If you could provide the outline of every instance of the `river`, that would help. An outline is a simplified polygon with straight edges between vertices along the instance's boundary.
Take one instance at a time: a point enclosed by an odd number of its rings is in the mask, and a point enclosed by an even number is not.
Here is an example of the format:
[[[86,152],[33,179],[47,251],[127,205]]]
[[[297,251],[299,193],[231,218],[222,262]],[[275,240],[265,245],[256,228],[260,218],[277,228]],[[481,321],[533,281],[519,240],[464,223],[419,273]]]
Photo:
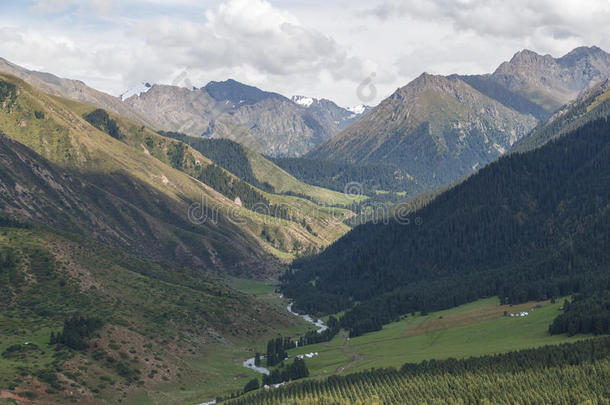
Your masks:
[[[314,325],[318,328],[316,333],[321,333],[329,328],[325,325],[324,325],[323,321],[319,319],[316,321],[309,315],[304,315],[296,313],[292,309],[293,304],[291,302],[287,307],[287,311],[296,316],[298,316],[305,320],[305,321]],[[250,369],[254,371],[262,374],[269,375],[270,371],[266,368],[255,365],[255,358],[253,357],[246,360],[242,363],[243,367]],[[204,403],[199,405],[208,405],[215,404],[216,400]],[[261,356],[261,359],[264,359],[264,356]]]

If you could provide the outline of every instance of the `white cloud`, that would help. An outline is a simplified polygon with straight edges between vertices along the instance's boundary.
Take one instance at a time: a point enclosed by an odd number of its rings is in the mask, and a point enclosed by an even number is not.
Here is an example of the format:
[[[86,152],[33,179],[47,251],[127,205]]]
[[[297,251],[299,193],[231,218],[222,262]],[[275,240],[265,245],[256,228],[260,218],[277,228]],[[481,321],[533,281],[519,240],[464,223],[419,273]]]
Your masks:
[[[360,104],[356,91],[359,84],[373,73],[378,96],[376,102],[424,71],[441,74],[489,72],[522,48],[559,56],[579,45],[596,45],[610,51],[610,3],[606,0],[542,0],[534,2],[522,0],[384,0],[372,5],[366,0],[339,0],[333,2],[318,0],[90,0],[5,0],[14,7],[0,14],[0,56],[26,66],[85,81],[90,85],[115,94],[140,81],[171,83],[179,74],[186,72],[191,82],[198,87],[210,80],[223,80],[229,77],[288,95],[299,94],[331,98],[343,105]]]

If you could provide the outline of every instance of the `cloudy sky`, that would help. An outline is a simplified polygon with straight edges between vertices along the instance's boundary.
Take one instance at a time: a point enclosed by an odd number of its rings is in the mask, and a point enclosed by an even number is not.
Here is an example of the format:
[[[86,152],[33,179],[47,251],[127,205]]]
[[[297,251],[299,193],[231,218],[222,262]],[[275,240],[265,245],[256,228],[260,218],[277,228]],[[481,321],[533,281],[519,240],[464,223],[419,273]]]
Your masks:
[[[594,44],[610,52],[610,1],[605,0],[311,0],[0,0],[0,56],[26,67],[84,81],[91,86],[115,95],[141,81],[203,85],[209,81],[231,78],[290,96],[296,94],[330,98],[345,106],[376,103],[424,71],[437,74],[490,72],[520,49],[527,48],[543,54],[560,56],[577,46]]]

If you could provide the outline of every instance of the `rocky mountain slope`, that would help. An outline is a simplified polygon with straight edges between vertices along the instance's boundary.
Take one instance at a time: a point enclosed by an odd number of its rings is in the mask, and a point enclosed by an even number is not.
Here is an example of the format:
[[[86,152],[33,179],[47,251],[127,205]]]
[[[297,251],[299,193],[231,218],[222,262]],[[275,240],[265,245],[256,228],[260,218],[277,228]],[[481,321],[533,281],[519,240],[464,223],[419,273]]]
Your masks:
[[[580,92],[605,79],[610,76],[610,54],[597,47],[580,47],[559,58],[554,58],[550,55],[540,55],[534,52],[527,50],[516,53],[510,61],[502,63],[493,74],[489,75],[489,79],[512,92],[528,99],[545,109],[549,114],[553,112],[564,104],[576,98]]]
[[[493,74],[474,76],[453,75],[446,77],[424,74],[397,91],[362,119],[325,142],[306,156],[311,158],[336,160],[354,163],[391,163],[403,169],[424,190],[454,181],[487,164],[510,149],[515,143],[527,135],[539,122],[548,118],[555,109],[610,75],[610,55],[597,47],[576,49],[557,60],[549,55],[542,56],[528,50],[519,52],[508,62],[503,63]]]
[[[605,117],[610,116],[610,79],[606,79],[583,93],[575,100],[563,106],[548,119],[535,128],[532,133],[515,144],[512,151],[519,152],[525,152],[541,146],[552,140],[557,138],[593,120]]]
[[[313,151],[307,157],[363,163],[379,163],[394,164],[404,169],[417,183],[433,186],[449,182],[469,173],[500,155],[536,125],[535,117],[515,111],[475,90],[465,82],[455,77],[446,77],[423,74],[385,100],[366,116]]]
[[[189,135],[232,139],[258,152],[272,156],[301,156],[327,139],[358,116],[327,101],[319,103],[313,108],[305,106],[276,93],[267,92],[232,80],[222,82],[211,82],[201,89],[187,89],[175,86],[154,85],[147,91],[129,98],[125,100],[133,109],[153,120],[157,126],[172,131],[185,133]]]

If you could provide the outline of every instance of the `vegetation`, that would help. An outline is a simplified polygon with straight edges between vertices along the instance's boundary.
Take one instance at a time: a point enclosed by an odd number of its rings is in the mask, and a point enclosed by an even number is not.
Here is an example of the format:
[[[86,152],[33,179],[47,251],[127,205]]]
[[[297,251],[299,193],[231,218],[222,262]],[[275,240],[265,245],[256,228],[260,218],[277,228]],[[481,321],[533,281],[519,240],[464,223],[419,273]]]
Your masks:
[[[124,139],[125,135],[121,131],[115,120],[111,119],[106,111],[102,109],[97,109],[87,114],[83,115],[84,119],[96,128],[106,133],[116,139],[120,140]]]
[[[262,382],[263,385],[269,385],[282,383],[308,377],[309,375],[309,371],[303,359],[295,358],[291,365],[285,366],[283,362],[280,367],[275,369],[268,375],[263,375]]]
[[[256,378],[251,380],[245,385],[244,389],[244,393],[251,392],[249,391],[257,390],[259,387],[259,382]]]
[[[300,180],[310,184],[342,192],[346,192],[346,186],[351,183],[357,183],[362,186],[361,193],[370,196],[375,195],[375,190],[395,191],[400,192],[412,189],[412,181],[405,176],[398,167],[390,165],[372,164],[352,164],[327,160],[303,158],[274,158],[273,162]]]
[[[17,96],[17,90],[16,86],[12,83],[0,79],[0,104],[3,108],[10,107],[14,103]]]
[[[321,381],[311,380],[272,390],[259,391],[228,402],[232,404],[301,404],[362,403],[437,403],[466,404],[495,403],[581,403],[587,401],[594,403],[604,403],[610,394],[605,384],[610,374],[610,339],[605,338],[557,346],[546,346],[541,348],[492,356],[486,356],[461,360],[427,361],[417,364],[406,364],[399,369],[375,369],[346,376],[334,376]],[[563,381],[572,381],[568,385]]]
[[[103,323],[100,319],[93,317],[84,317],[75,315],[64,322],[63,330],[56,334],[51,331],[50,344],[62,344],[74,350],[83,350],[88,348],[88,338],[92,337],[93,332],[94,332],[102,327]]]
[[[243,146],[229,139],[215,139],[198,137],[191,137],[183,133],[159,131],[161,135],[182,141],[212,160],[214,163],[235,175],[245,182],[261,190],[272,193],[276,190],[269,184],[261,181],[255,176],[246,152]]]
[[[550,334],[559,334],[566,333],[570,336],[580,333],[585,334],[593,334],[597,335],[610,333],[610,292],[607,287],[594,294],[590,295],[577,295],[571,303],[566,301],[563,308],[564,313],[556,318],[549,328]]]
[[[73,402],[61,394],[67,389],[73,390],[76,403],[86,397],[109,403],[117,403],[141,389],[154,393],[159,385],[172,384],[176,397],[166,403],[184,403],[202,395],[221,394],[242,388],[253,375],[233,361],[246,355],[241,348],[267,339],[269,335],[290,326],[290,334],[299,329],[278,317],[279,309],[233,290],[209,274],[171,264],[142,259],[79,236],[66,235],[54,230],[35,228],[2,226],[0,230],[0,354],[0,391],[15,387],[15,393],[38,391],[43,400],[55,403]],[[226,380],[226,374],[246,374],[243,378]],[[49,345],[49,335],[59,344]],[[182,354],[178,359],[172,350],[180,350]],[[179,389],[185,386],[190,388],[185,393]],[[53,374],[61,383],[54,383]]]
[[[339,323],[354,336],[374,330],[404,314],[439,310],[495,295],[507,304],[551,298],[581,292],[599,285],[608,286],[607,267],[610,263],[610,214],[607,209],[609,182],[605,174],[610,168],[610,122],[597,120],[560,139],[530,153],[509,155],[490,165],[454,188],[442,194],[415,214],[421,219],[423,226],[409,226],[395,220],[387,224],[366,224],[356,228],[318,256],[297,261],[283,279],[282,289],[286,295],[296,299],[296,309],[308,313],[334,313],[347,308]]]

